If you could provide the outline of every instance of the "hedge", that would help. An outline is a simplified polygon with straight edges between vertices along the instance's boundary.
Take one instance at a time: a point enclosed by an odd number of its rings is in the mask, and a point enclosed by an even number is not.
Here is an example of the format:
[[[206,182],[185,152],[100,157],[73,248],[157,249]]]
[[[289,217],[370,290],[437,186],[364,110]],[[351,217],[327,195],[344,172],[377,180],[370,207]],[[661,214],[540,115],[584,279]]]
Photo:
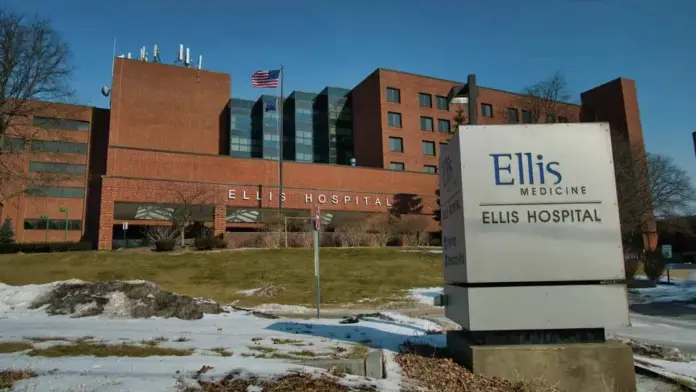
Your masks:
[[[82,241],[80,242],[64,242],[42,243],[17,243],[2,245],[0,245],[0,253],[4,254],[19,253],[44,253],[61,252],[84,251],[94,250],[92,243],[87,241]]]

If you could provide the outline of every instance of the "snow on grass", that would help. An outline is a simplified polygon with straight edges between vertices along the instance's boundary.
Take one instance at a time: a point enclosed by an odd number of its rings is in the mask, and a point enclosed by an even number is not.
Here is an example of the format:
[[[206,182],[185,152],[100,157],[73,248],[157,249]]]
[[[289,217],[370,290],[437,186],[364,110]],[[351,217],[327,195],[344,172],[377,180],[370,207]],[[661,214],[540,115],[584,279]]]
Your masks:
[[[442,294],[444,289],[441,287],[430,287],[428,288],[416,288],[409,290],[408,296],[412,299],[419,303],[427,305],[434,306],[434,298]]]
[[[100,316],[78,318],[67,316],[49,316],[41,309],[31,310],[31,304],[55,286],[58,282],[45,285],[15,286],[0,285],[0,343],[20,343],[42,349],[55,348],[75,356],[52,357],[27,355],[28,351],[7,352],[0,355],[0,370],[11,369],[32,370],[38,377],[17,382],[14,389],[35,391],[78,390],[121,391],[129,390],[154,391],[176,391],[178,379],[182,377],[190,382],[192,374],[204,366],[213,366],[205,377],[221,377],[234,370],[269,378],[276,377],[295,369],[317,372],[315,368],[303,367],[294,359],[342,358],[367,352],[363,346],[397,351],[403,343],[417,339],[438,346],[445,345],[445,335],[427,335],[435,326],[429,321],[413,319],[393,313],[387,315],[395,321],[367,319],[355,324],[340,324],[341,319],[269,319],[256,317],[242,310],[215,315],[205,315],[201,320],[184,320],[172,318],[127,319],[119,310],[119,294],[111,296],[110,311]],[[191,355],[178,356],[118,357],[93,355],[85,356],[76,349],[72,351],[62,346],[78,346],[80,341],[96,345],[124,345],[167,349],[192,350]],[[370,380],[381,390],[398,390],[398,385],[388,380]],[[288,311],[299,310],[306,312],[309,308],[281,305],[267,305],[259,308]],[[363,380],[348,377],[345,382],[359,383]]]
[[[242,290],[235,292],[240,295],[247,296],[251,296],[255,295],[259,292],[263,290],[263,288],[252,288],[254,289]]]
[[[282,313],[293,314],[310,313],[316,310],[307,307],[295,305],[288,305],[269,303],[271,304],[264,304],[251,308],[254,310],[264,312]]]
[[[666,278],[663,278],[657,286],[651,288],[631,289],[630,292],[632,301],[643,303],[648,302],[664,302],[687,301],[696,301],[696,280],[671,279],[671,283],[667,283]]]

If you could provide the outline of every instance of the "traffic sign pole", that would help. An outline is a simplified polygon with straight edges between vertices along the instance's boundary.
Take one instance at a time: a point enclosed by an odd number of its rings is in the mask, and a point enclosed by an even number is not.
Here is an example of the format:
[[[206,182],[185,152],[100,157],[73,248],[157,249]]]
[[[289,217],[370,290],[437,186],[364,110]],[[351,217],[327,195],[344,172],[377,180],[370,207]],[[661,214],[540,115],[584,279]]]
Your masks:
[[[314,236],[314,264],[315,274],[316,296],[316,302],[317,318],[320,318],[320,281],[319,258],[319,235],[321,218],[320,209],[319,205],[316,205],[314,211]]]
[[[124,248],[127,248],[127,238],[128,222],[126,221],[125,220],[122,224],[123,233],[124,239]]]

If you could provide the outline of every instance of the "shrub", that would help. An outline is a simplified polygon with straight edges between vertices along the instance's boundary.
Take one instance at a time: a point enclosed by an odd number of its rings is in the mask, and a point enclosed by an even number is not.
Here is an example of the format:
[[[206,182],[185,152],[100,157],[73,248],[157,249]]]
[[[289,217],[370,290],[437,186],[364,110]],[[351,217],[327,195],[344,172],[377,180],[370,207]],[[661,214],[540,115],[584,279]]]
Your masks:
[[[632,258],[626,258],[624,259],[625,271],[626,279],[633,279],[638,269],[639,263],[640,262],[636,259]]]
[[[155,251],[162,252],[166,252],[174,250],[175,245],[175,241],[172,239],[169,239],[165,240],[159,240],[155,241]]]
[[[664,257],[660,251],[652,251],[645,254],[644,267],[644,271],[647,277],[652,280],[657,281],[663,275],[665,268],[665,261]]]
[[[92,242],[84,241],[81,242],[66,242],[44,243],[13,243],[0,245],[0,253],[8,254],[9,253],[45,253],[60,252],[83,251],[93,250]]]
[[[436,247],[440,247],[442,245],[441,240],[440,238],[431,238],[430,241],[430,246]]]
[[[197,237],[194,241],[194,247],[198,250],[204,251],[205,250],[222,249],[227,248],[228,241],[224,239],[223,235],[215,236],[209,235]]]
[[[14,235],[14,231],[12,225],[12,221],[10,217],[7,217],[0,228],[0,245],[6,245],[15,243]]]

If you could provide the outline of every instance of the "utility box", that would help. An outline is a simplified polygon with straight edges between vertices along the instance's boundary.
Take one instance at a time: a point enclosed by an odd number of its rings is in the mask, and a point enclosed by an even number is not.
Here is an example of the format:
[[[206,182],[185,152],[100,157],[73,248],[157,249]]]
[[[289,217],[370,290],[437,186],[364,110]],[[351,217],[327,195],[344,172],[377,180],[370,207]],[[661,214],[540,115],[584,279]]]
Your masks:
[[[461,126],[440,155],[440,194],[446,316],[471,331],[542,330],[584,328],[604,328],[629,324],[626,284],[603,284],[608,281],[623,281],[625,277],[609,124],[604,123],[570,123],[475,126]]]

